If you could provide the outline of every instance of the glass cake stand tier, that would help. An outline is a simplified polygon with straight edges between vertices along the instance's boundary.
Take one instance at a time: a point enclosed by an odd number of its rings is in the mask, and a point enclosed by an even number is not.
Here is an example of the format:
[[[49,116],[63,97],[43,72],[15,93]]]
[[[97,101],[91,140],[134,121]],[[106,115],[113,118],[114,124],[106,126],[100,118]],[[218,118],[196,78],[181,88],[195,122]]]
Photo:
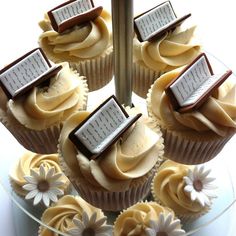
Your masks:
[[[43,224],[40,220],[43,211],[30,205],[16,195],[11,188],[8,176],[9,171],[12,166],[18,159],[25,150],[17,143],[5,129],[1,125],[1,137],[0,139],[1,147],[6,147],[2,153],[1,151],[0,168],[0,183],[12,201],[12,211],[14,219],[15,228],[19,235],[29,236],[36,235],[40,224],[48,228],[48,226]],[[231,175],[230,165],[231,165],[229,153],[233,153],[233,145],[236,141],[236,136],[228,143],[223,151],[213,160],[205,164],[212,169],[212,175],[217,176],[217,185],[218,187],[217,192],[218,198],[214,200],[212,207],[209,213],[192,222],[183,225],[188,235],[196,234],[205,227],[212,223],[228,211],[227,210],[234,204],[236,198],[235,193],[235,188],[236,186]],[[109,222],[111,224],[119,213],[114,213],[106,212]],[[9,148],[10,143],[14,145],[14,148]],[[54,229],[50,228],[53,232],[60,233]],[[67,235],[62,233],[59,235]],[[76,195],[76,192],[72,193]]]
[[[230,217],[226,216],[228,211],[234,204],[236,200],[235,190],[236,186],[236,182],[232,175],[234,175],[233,167],[233,157],[236,150],[235,144],[236,142],[236,136],[234,136],[226,145],[219,155],[206,164],[212,171],[212,175],[216,177],[218,189],[217,190],[217,197],[214,201],[210,211],[205,215],[194,221],[183,224],[183,228],[187,231],[187,235],[192,235],[199,236],[203,229],[215,222],[222,221],[227,222],[227,226],[223,226],[219,229],[223,231],[218,235],[226,235],[226,231],[229,230],[229,225],[233,224]],[[0,169],[0,182],[1,186],[12,201],[12,212],[14,219],[15,229],[18,235],[23,236],[21,235],[28,236],[37,235],[39,225],[42,225],[59,234],[64,236],[65,234],[47,226],[40,220],[43,210],[33,206],[26,202],[15,194],[11,187],[9,179],[9,172],[18,159],[19,159],[25,150],[12,136],[1,123],[0,126],[0,144],[1,148]],[[113,93],[114,95],[114,82],[113,80],[106,86],[99,90],[89,94],[88,108],[92,110],[95,107],[103,100]],[[208,56],[213,67],[215,73],[226,69],[226,66],[212,55],[208,52]],[[139,106],[146,113],[145,100],[133,94],[133,102],[135,106]],[[108,217],[109,222],[111,225],[119,213],[104,212]],[[76,190],[71,193],[77,195]],[[232,75],[234,80],[236,75]]]

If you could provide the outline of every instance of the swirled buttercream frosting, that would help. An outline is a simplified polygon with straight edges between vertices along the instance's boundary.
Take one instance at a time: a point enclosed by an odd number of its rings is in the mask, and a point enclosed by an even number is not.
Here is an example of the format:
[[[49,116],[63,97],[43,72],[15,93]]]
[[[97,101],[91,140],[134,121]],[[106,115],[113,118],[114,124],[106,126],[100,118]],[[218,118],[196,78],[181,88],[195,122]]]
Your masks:
[[[57,75],[51,78],[48,86],[42,86],[34,87],[29,93],[14,100],[9,100],[8,104],[8,110],[18,122],[28,128],[36,130],[42,130],[56,124],[59,124],[63,121],[73,112],[79,109],[84,109],[86,102],[87,92],[87,87],[86,82],[82,79],[84,78],[69,68],[68,63],[62,63],[63,69],[59,71]]]
[[[18,194],[22,196],[25,196],[28,192],[21,187],[23,186],[27,183],[24,177],[30,175],[30,171],[31,169],[39,173],[39,169],[42,164],[45,169],[55,168],[54,169],[56,174],[57,173],[62,173],[62,171],[59,165],[59,161],[58,154],[50,154],[44,155],[38,154],[28,151],[27,150],[21,157],[13,169],[11,170],[10,175],[11,185],[12,183],[13,188],[16,192]],[[63,175],[59,180],[65,183],[61,186],[62,190],[66,190],[69,186],[69,182],[68,178]]]
[[[182,29],[181,27],[177,27],[177,28],[174,32],[168,33],[157,39],[150,42],[146,41],[141,43],[137,38],[134,38],[134,61],[143,65],[152,70],[157,71],[169,71],[175,68],[180,67],[189,63],[199,54],[201,49],[200,45],[196,40],[194,36],[195,28],[197,27],[193,27],[186,29]]]
[[[117,218],[114,224],[114,236],[127,236],[125,235],[132,236],[137,235],[142,236],[146,236],[146,229],[150,227],[150,221],[157,221],[161,212],[165,215],[170,214],[168,213],[172,214],[172,215],[174,219],[174,212],[170,209],[166,207],[160,206],[159,204],[152,202],[144,202],[142,203],[138,203],[123,211]]]
[[[152,192],[155,198],[163,204],[169,207],[174,210],[177,215],[182,216],[189,216],[200,215],[209,210],[209,206],[203,206],[197,201],[193,201],[190,196],[185,190],[186,184],[184,177],[188,176],[189,170],[194,168],[193,166],[180,164],[169,160],[163,163],[159,168],[153,180]]]
[[[103,10],[100,16],[94,20],[86,23],[82,25],[77,25],[70,29],[60,34],[52,29],[51,23],[47,14],[46,13],[44,19],[39,24],[44,32],[40,35],[39,39],[39,43],[43,49],[44,49],[48,56],[53,55],[54,62],[61,61],[65,61],[76,62],[84,60],[91,59],[95,58],[103,54],[108,48],[112,46],[111,21],[111,16],[107,11]]]
[[[157,80],[155,82],[150,91],[148,104],[148,108],[151,114],[157,120],[161,127],[165,128],[169,130],[180,131],[185,134],[194,136],[194,132],[198,132],[198,134],[206,134],[206,132],[214,134],[223,137],[227,135],[230,130],[236,130],[236,83],[230,78],[225,81],[208,99],[200,108],[192,112],[184,113],[180,113],[174,110],[173,109],[167,96],[164,90],[167,85],[177,77],[182,69],[177,69],[163,75]]]
[[[102,218],[104,218],[104,216],[103,212],[99,209],[91,205],[84,201],[81,197],[77,196],[65,195],[67,196],[62,197],[59,201],[52,206],[45,210],[43,214],[41,219],[43,223],[51,227],[60,232],[64,233],[68,233],[69,230],[75,227],[75,225],[73,221],[75,218],[79,220],[83,219],[82,218],[83,212],[86,212],[89,217],[96,213],[96,219],[98,220]],[[41,226],[40,228],[39,235],[42,236],[51,236],[58,235],[47,228]]]
[[[77,150],[76,148],[68,138],[69,133],[83,121],[90,113],[81,111],[70,116],[64,124],[64,125],[59,142],[59,151],[63,160],[70,171],[68,175],[72,176],[80,181],[84,181],[94,189],[102,189],[110,191],[124,191],[128,189],[134,179],[136,180],[144,176],[152,170],[160,159],[163,153],[163,141],[160,134],[153,131],[147,127],[141,119],[138,120],[133,127],[126,132],[124,136],[113,145],[109,149],[104,155],[94,160],[90,160]]]

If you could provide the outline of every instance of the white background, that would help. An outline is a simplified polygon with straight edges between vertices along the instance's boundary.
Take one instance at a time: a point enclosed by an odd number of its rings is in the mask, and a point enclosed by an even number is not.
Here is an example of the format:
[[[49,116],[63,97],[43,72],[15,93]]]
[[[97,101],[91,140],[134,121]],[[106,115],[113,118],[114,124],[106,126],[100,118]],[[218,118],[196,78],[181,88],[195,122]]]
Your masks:
[[[236,61],[235,57],[236,47],[236,28],[235,23],[236,21],[235,4],[233,0],[216,1],[210,0],[201,1],[193,0],[173,0],[172,3],[176,11],[177,15],[181,16],[181,13],[192,13],[192,17],[191,21],[198,26],[197,36],[202,43],[204,49],[212,53],[225,63],[226,65],[234,71],[236,71]],[[41,31],[37,24],[39,20],[43,18],[43,13],[49,10],[63,1],[60,0],[8,0],[0,2],[0,7],[0,69],[9,63],[30,50],[38,46],[37,41]],[[203,236],[211,235],[218,236],[231,236],[236,235],[236,229],[231,220],[235,218],[235,209],[231,208],[226,217],[221,217],[212,225],[196,235]],[[0,186],[0,235],[7,236],[16,236],[16,232],[11,228],[12,220],[11,202]],[[144,1],[138,0],[134,0],[134,5],[135,15],[151,8],[161,2],[148,0]],[[109,8],[110,4],[110,0],[94,0],[95,4],[100,3]],[[227,232],[220,232],[226,225],[228,229]],[[226,159],[231,162],[234,166],[234,159]],[[6,134],[0,130],[1,138],[6,138],[1,136]],[[4,158],[0,153],[0,158]],[[232,144],[232,153],[234,148]]]

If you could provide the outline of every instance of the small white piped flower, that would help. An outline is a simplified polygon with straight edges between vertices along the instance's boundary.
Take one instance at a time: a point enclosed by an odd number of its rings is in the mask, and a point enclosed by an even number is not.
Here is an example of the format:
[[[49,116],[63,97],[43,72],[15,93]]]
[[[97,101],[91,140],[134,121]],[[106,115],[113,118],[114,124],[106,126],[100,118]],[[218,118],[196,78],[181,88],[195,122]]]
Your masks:
[[[105,223],[107,219],[105,216],[97,220],[97,213],[95,212],[92,214],[90,218],[89,217],[86,212],[84,212],[83,211],[82,218],[80,221],[78,218],[74,218],[73,221],[76,227],[69,230],[67,233],[72,236],[108,236],[112,235],[112,227],[113,226],[104,224]]]
[[[150,220],[150,229],[149,227],[145,229],[147,236],[183,236],[185,235],[185,231],[184,230],[180,228],[180,220],[178,219],[173,219],[172,213],[171,215],[169,212],[169,214],[165,216],[163,213],[160,213],[159,218],[157,221]]]
[[[36,205],[40,202],[42,201],[45,205],[47,208],[50,204],[50,201],[56,202],[58,199],[57,195],[58,196],[62,196],[65,192],[58,187],[62,186],[64,183],[58,179],[62,177],[62,173],[56,173],[55,175],[55,169],[54,167],[47,169],[42,165],[40,165],[39,170],[39,172],[34,171],[36,170],[31,169],[30,172],[30,176],[24,176],[25,181],[26,179],[27,184],[25,184],[22,188],[30,192],[25,196],[25,199],[34,199],[32,204]]]
[[[190,195],[192,201],[196,201],[200,203],[202,207],[209,206],[211,205],[211,201],[212,199],[217,197],[218,196],[214,193],[217,187],[211,182],[215,181],[215,178],[211,177],[209,177],[210,171],[211,170],[206,170],[204,166],[200,166],[195,166],[193,170],[189,169],[188,174],[188,175],[184,177],[184,178],[186,185],[183,190]]]

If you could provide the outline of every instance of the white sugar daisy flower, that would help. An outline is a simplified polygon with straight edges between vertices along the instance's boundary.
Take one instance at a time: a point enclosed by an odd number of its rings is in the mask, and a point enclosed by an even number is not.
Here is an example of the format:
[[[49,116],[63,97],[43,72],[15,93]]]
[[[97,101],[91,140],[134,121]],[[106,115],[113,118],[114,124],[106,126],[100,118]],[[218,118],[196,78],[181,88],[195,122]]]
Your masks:
[[[186,185],[183,190],[190,195],[192,201],[196,201],[200,203],[202,207],[208,206],[212,205],[211,204],[212,199],[217,197],[218,196],[214,193],[217,187],[211,182],[215,181],[215,178],[211,177],[209,177],[210,171],[211,170],[206,170],[204,166],[202,165],[200,166],[195,166],[193,170],[190,169],[187,176],[184,177],[184,178]]]
[[[58,196],[62,196],[65,192],[58,187],[62,186],[64,183],[58,179],[62,178],[62,173],[56,173],[55,175],[55,168],[53,167],[49,168],[49,169],[44,167],[43,165],[40,165],[39,170],[39,172],[36,171],[32,169],[30,171],[30,176],[24,176],[25,181],[26,179],[27,184],[25,184],[22,188],[30,192],[25,196],[25,199],[34,199],[32,204],[36,205],[42,201],[47,207],[50,205],[50,201],[56,202],[58,199],[57,195]]]
[[[185,234],[185,232],[182,228],[181,230],[180,220],[178,219],[174,219],[172,215],[170,213],[165,216],[163,213],[160,213],[159,218],[157,221],[150,220],[150,229],[149,227],[145,229],[147,236],[184,236]]]
[[[80,221],[78,218],[74,218],[73,221],[76,227],[69,230],[67,233],[72,236],[108,236],[112,235],[112,227],[113,226],[104,224],[105,223],[107,218],[105,216],[97,220],[97,214],[96,212],[92,214],[90,218],[89,217],[86,212],[83,212],[82,217],[82,218]]]

